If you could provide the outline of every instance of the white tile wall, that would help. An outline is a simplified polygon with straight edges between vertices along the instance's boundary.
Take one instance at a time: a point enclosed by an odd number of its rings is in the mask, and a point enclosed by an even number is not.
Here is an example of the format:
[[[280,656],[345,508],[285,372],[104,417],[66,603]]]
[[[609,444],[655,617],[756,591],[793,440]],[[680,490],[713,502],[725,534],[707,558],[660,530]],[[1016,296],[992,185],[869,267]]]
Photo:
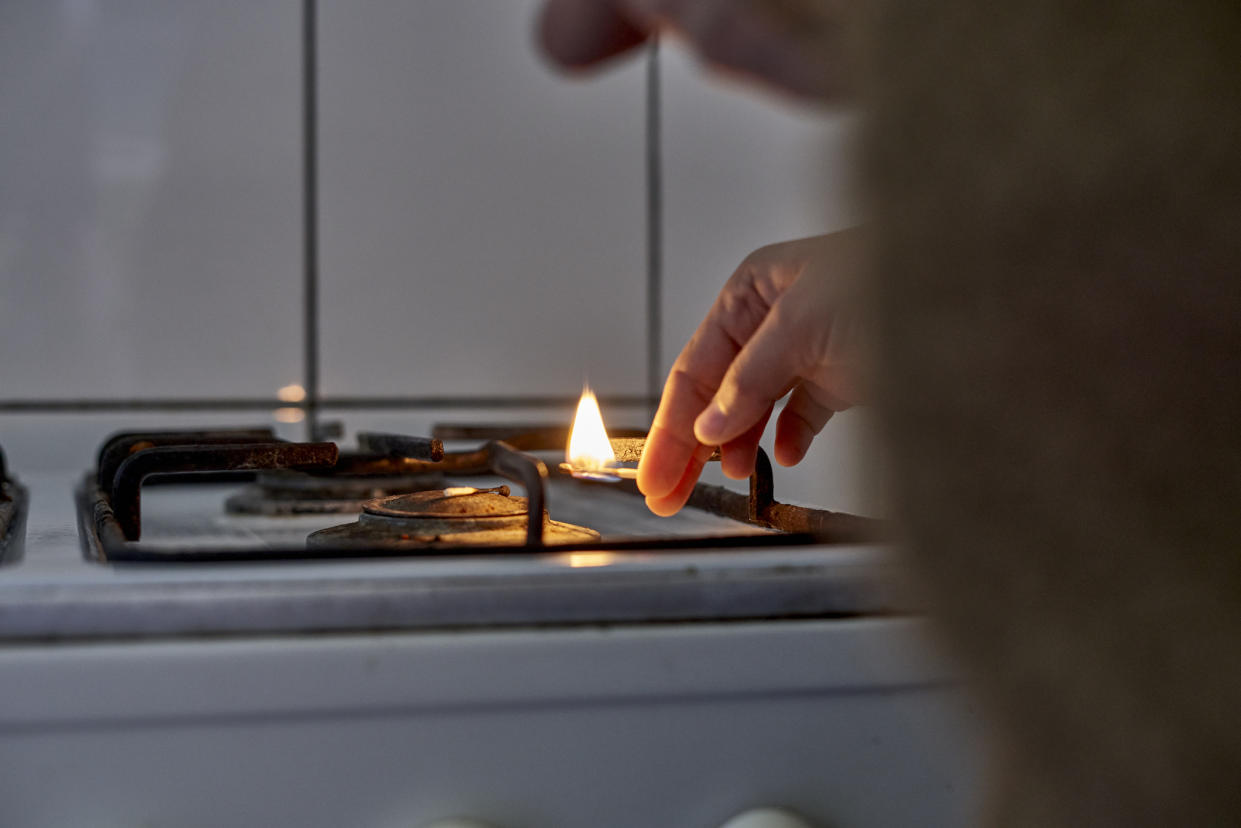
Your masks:
[[[276,388],[300,377],[298,98],[298,5],[290,0],[60,0],[6,0],[0,4],[0,383],[0,397],[273,395]]]
[[[567,83],[549,72],[531,46],[535,0],[422,0],[328,0],[322,3],[322,175],[323,387],[326,394],[576,394],[586,378],[602,393],[639,393],[644,390],[645,280],[643,149],[643,71],[639,60],[588,83]]]
[[[845,112],[825,112],[784,102],[758,86],[728,81],[702,67],[683,47],[670,40],[662,54],[665,200],[665,323],[664,366],[669,366],[713,301],[719,289],[746,255],[762,245],[842,229],[855,220],[848,193],[851,170],[848,151],[853,118]]]
[[[56,414],[8,414],[0,417],[0,445],[6,454],[11,472],[20,479],[34,472],[84,472],[94,465],[98,450],[107,437],[117,432],[203,429],[207,428],[274,427],[281,436],[290,439],[300,438],[300,428],[274,424],[268,411],[188,413],[172,412],[116,412]]]

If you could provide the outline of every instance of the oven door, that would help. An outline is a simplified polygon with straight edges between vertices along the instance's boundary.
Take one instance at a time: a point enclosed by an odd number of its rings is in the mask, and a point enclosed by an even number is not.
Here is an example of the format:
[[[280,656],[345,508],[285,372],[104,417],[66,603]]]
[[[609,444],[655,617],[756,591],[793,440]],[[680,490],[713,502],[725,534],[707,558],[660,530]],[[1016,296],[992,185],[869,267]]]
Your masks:
[[[920,621],[908,616],[284,637],[240,637],[0,648],[0,685],[7,689],[0,715],[0,823],[27,826],[166,824],[180,826],[426,826],[451,817],[470,818],[497,828],[631,828],[645,826],[716,828],[738,813],[759,806],[786,808],[813,826],[957,826],[970,823],[977,804],[978,753],[974,725],[951,673],[932,655]]]

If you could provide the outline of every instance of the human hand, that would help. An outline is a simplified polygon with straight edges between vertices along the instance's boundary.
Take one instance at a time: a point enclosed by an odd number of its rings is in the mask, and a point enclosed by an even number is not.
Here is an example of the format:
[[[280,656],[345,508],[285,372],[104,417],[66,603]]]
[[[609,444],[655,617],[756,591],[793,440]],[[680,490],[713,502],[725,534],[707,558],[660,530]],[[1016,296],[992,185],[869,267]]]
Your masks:
[[[847,7],[851,5],[843,0],[619,0],[545,0],[539,23],[539,39],[548,57],[565,68],[585,69],[635,48],[660,29],[668,29],[688,41],[707,62],[755,78],[795,95],[823,100],[840,98],[853,85],[854,59],[849,47]]]
[[[638,485],[654,513],[671,516],[685,504],[713,447],[720,445],[724,475],[740,480],[753,472],[758,443],[778,399],[792,392],[777,422],[774,455],[782,466],[796,465],[832,414],[861,401],[861,349],[856,292],[864,262],[862,231],[854,230],[763,247],[749,255],[730,278],[707,315],[673,365],[639,465]]]

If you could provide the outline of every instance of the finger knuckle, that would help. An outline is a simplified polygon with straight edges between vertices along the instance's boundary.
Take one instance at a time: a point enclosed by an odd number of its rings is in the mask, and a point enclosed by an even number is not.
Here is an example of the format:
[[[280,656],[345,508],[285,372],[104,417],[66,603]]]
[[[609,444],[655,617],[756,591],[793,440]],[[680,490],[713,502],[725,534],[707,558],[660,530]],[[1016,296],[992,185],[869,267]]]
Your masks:
[[[704,403],[710,400],[715,393],[715,389],[707,382],[683,368],[677,367],[671,371],[667,385],[676,392],[687,392]]]

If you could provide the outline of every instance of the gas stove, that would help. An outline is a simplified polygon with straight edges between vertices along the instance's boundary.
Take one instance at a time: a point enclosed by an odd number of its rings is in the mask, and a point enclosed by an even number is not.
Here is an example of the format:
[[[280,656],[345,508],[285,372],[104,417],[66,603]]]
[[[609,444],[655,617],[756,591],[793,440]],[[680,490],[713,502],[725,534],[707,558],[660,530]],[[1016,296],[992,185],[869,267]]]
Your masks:
[[[335,443],[288,443],[263,430],[127,433],[112,436],[99,450],[97,466],[79,488],[79,516],[88,557],[102,561],[187,561],[327,557],[424,556],[432,554],[509,554],[568,544],[581,549],[617,551],[641,547],[671,549],[742,542],[754,545],[860,542],[879,538],[879,523],[857,516],[777,503],[774,498],[771,463],[760,448],[747,497],[717,486],[699,484],[689,499],[690,513],[705,512],[723,519],[712,533],[697,532],[693,519],[652,521],[644,508],[602,495],[604,480],[635,496],[636,485],[617,476],[593,474],[585,485],[557,485],[542,458],[526,450],[556,451],[565,441],[565,430],[545,427],[522,431],[444,425],[436,434],[496,433],[497,437],[476,448],[445,454],[442,438],[359,432],[357,449],[343,453]],[[141,487],[146,480],[168,483],[218,482],[229,479],[258,481],[227,498],[226,512],[269,517],[277,527],[293,516],[361,513],[358,523],[312,532],[304,543],[210,550],[191,545],[141,543]],[[549,488],[558,487],[557,508],[610,527],[606,541],[600,531],[548,519]],[[523,488],[525,498],[513,497],[508,485],[481,488],[459,482],[478,477],[501,477]],[[640,459],[644,440],[630,437],[612,441],[632,464]]]
[[[566,442],[565,428],[443,425],[430,438],[360,431],[355,446],[278,440],[269,429],[125,432],[106,439],[73,493],[80,548],[10,567],[0,583],[0,635],[32,637],[323,631],[706,620],[851,617],[899,610],[890,554],[875,542],[882,524],[866,518],[777,502],[769,462],[761,452],[747,493],[699,483],[686,510],[671,520],[650,514],[631,480],[600,482],[573,478],[554,463]],[[631,461],[641,454],[640,430],[619,430]],[[53,576],[68,581],[47,586]]]
[[[8,694],[0,716],[0,822],[33,826],[161,820],[176,825],[460,825],[628,828],[634,825],[720,826],[743,811],[745,827],[967,823],[976,804],[977,732],[954,678],[900,588],[900,568],[873,519],[780,503],[763,454],[745,492],[700,483],[688,507],[672,520],[650,515],[631,480],[582,480],[560,469],[566,429],[547,426],[442,425],[425,437],[362,431],[351,443],[284,441],[266,428],[125,432],[104,440],[85,474],[5,474],[6,563],[0,567],[0,680]],[[626,459],[641,453],[641,430],[620,431]],[[303,793],[331,789],[330,802]]]

